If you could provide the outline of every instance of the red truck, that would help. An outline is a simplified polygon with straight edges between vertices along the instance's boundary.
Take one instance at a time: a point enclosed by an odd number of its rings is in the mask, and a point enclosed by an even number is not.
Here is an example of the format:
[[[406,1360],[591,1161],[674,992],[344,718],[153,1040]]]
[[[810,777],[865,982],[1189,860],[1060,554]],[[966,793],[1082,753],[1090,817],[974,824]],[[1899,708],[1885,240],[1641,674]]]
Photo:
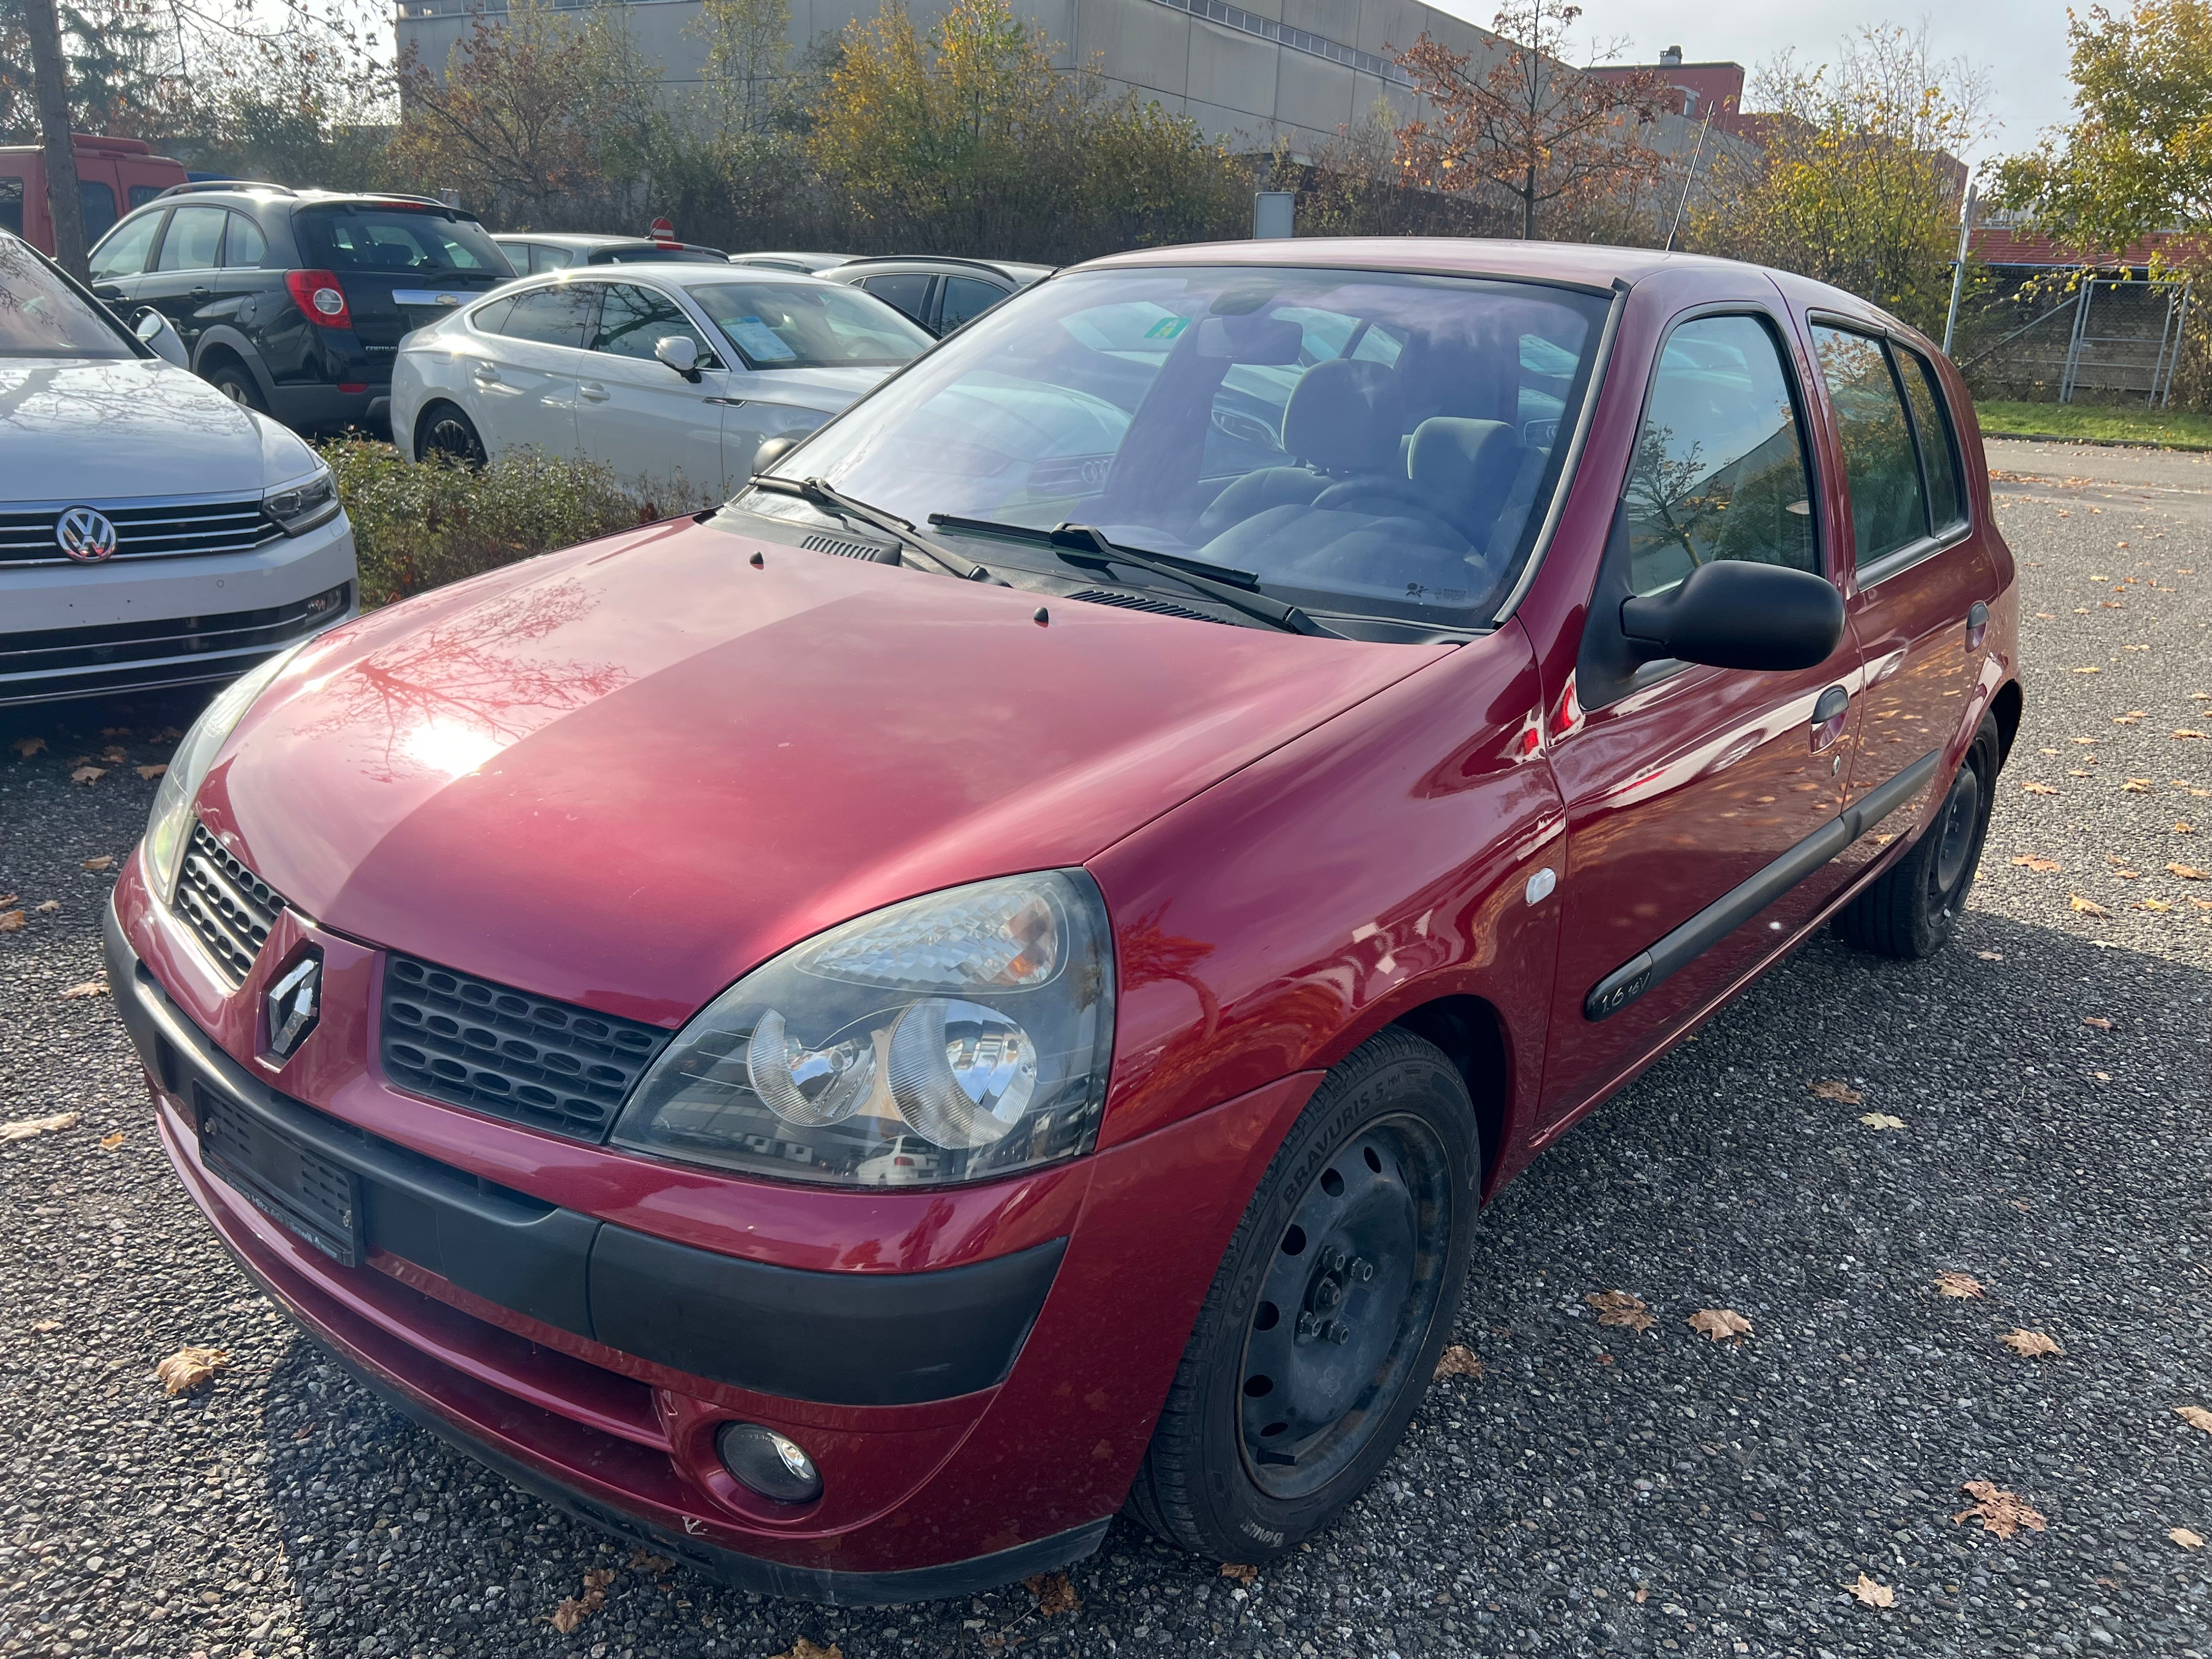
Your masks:
[[[181,162],[154,153],[150,145],[141,140],[76,134],[74,146],[85,238],[88,248],[125,214],[188,179]],[[15,234],[51,256],[57,251],[48,205],[44,153],[39,146],[0,147],[0,228]]]

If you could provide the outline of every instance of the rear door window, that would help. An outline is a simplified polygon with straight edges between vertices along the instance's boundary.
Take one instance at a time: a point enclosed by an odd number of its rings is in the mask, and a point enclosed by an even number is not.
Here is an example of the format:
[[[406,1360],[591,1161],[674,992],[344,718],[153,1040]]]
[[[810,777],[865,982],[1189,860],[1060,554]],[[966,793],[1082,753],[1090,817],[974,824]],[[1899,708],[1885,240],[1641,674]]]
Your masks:
[[[1857,564],[1861,569],[1928,535],[1929,520],[1919,463],[1893,364],[1885,343],[1880,338],[1832,326],[1814,327],[1815,351],[1838,422],[1852,508]]]
[[[89,263],[90,274],[94,282],[108,282],[142,273],[164,215],[157,211],[126,222],[94,250]]]
[[[314,264],[336,270],[384,271],[400,276],[455,272],[509,274],[513,267],[480,226],[473,221],[453,219],[433,210],[413,210],[392,207],[315,208],[296,213],[295,222]]]
[[[1624,496],[1635,593],[1646,596],[1674,587],[1700,564],[1737,558],[1818,573],[1804,437],[1776,337],[1767,323],[1749,315],[1694,319],[1675,329],[1661,351]]]
[[[941,327],[947,331],[965,323],[1006,297],[1005,290],[993,284],[973,278],[956,276],[947,277],[941,303]]]
[[[1893,345],[1913,419],[1935,532],[1941,535],[1965,521],[1955,434],[1934,366],[1916,350]]]
[[[223,265],[227,268],[259,268],[266,257],[266,240],[259,228],[242,214],[232,213],[223,253]]]
[[[516,297],[514,307],[496,331],[514,339],[583,349],[587,338],[597,298],[596,286],[586,283],[538,289]]]
[[[228,213],[220,207],[200,205],[179,207],[172,211],[167,229],[162,239],[155,268],[160,272],[209,270],[218,266]]]
[[[927,274],[900,273],[866,278],[860,285],[864,289],[919,322],[925,322],[929,287],[933,278]]]

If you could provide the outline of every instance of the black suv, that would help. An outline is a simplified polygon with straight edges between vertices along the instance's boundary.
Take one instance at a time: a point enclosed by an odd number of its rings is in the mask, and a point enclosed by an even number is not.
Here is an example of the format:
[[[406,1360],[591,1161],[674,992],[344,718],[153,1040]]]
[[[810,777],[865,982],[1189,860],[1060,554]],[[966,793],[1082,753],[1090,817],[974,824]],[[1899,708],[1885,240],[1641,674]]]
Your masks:
[[[179,185],[118,222],[90,252],[93,290],[128,321],[149,306],[167,314],[184,343],[191,368],[231,397],[305,433],[354,425],[379,428],[388,422],[390,375],[400,338],[516,273],[475,216],[427,198],[291,190],[280,185],[228,181]]]

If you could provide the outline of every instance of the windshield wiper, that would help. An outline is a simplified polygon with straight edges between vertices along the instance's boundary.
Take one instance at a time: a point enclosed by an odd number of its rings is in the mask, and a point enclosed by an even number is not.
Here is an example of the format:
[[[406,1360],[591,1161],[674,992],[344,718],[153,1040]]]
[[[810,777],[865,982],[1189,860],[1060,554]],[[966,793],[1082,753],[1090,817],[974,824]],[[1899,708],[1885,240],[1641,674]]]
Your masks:
[[[1171,579],[1218,603],[1281,630],[1305,636],[1347,637],[1316,621],[1301,609],[1254,591],[1258,579],[1249,573],[1116,544],[1095,526],[1065,522],[1049,530],[934,514],[929,516],[932,525],[1012,537],[1052,547],[1062,560],[1085,567],[1108,569],[1119,563]]]
[[[843,494],[820,478],[793,479],[773,476],[754,476],[748,487],[797,497],[823,511],[869,526],[932,561],[945,572],[968,580],[992,580],[988,569],[921,534],[911,523]]]

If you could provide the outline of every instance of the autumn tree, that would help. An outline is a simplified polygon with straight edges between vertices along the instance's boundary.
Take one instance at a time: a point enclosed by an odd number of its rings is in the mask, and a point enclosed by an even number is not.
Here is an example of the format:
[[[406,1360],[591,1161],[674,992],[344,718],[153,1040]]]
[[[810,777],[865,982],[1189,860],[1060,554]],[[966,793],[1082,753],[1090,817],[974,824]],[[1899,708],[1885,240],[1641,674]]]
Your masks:
[[[1602,78],[1585,74],[1564,61],[1581,8],[1555,0],[1510,0],[1493,21],[1498,38],[1475,53],[1454,52],[1425,33],[1395,57],[1434,112],[1398,130],[1396,158],[1407,185],[1439,191],[1503,194],[1516,202],[1521,236],[1534,239],[1542,219],[1604,199],[1635,194],[1659,182],[1668,160],[1644,140],[1644,130],[1669,106],[1668,92],[1655,74]]]
[[[1761,69],[1750,90],[1762,113],[1747,118],[1759,147],[1754,155],[1723,154],[1713,161],[1708,192],[1692,208],[1688,243],[1697,249],[1799,272],[1863,296],[1921,328],[1940,334],[1948,302],[1966,171],[1954,152],[1969,148],[1981,130],[1981,85],[1966,66],[1933,60],[1925,33],[1891,27],[1865,30],[1830,64],[1805,70],[1786,52]]]
[[[690,28],[706,50],[702,70],[702,101],[710,119],[721,133],[766,134],[784,123],[789,75],[791,10],[788,0],[702,0],[700,15]]]

